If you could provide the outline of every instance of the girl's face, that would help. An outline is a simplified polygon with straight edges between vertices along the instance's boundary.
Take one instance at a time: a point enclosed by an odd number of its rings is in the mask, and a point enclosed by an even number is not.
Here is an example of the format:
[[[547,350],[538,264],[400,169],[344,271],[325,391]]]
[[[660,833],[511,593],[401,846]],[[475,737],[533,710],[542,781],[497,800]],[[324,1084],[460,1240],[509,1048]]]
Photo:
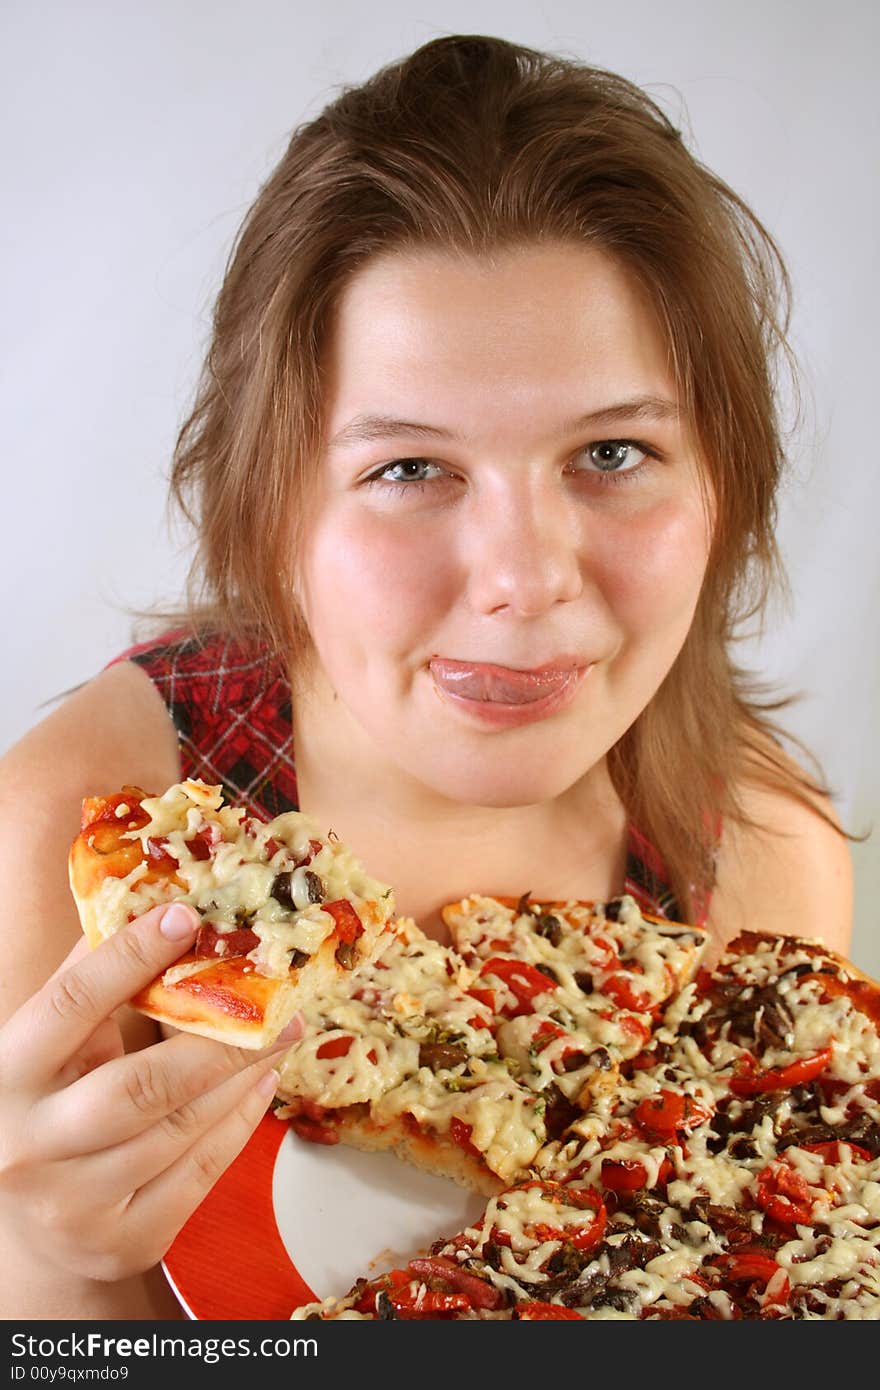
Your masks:
[[[341,296],[326,356],[327,445],[301,564],[298,590],[317,653],[316,685],[347,740],[444,799],[486,806],[525,805],[560,796],[593,771],[654,695],[686,638],[703,581],[711,535],[695,449],[677,409],[667,350],[646,297],[612,259],[592,248],[556,244],[518,248],[487,259],[454,257],[440,252],[393,253],[366,264]]]

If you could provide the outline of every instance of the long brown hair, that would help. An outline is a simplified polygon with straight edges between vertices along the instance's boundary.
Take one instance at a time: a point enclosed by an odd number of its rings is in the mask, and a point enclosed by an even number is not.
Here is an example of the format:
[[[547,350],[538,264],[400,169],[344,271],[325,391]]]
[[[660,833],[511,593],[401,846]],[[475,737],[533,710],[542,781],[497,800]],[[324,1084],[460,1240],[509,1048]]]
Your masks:
[[[188,616],[194,627],[217,626],[237,637],[254,637],[293,660],[308,647],[308,633],[292,598],[288,573],[322,447],[321,354],[332,309],[347,279],[373,254],[438,246],[477,255],[512,245],[558,239],[598,247],[615,257],[647,290],[668,340],[681,405],[690,421],[718,507],[708,572],[688,639],[658,692],[609,755],[610,774],[631,818],[660,850],[685,917],[695,909],[694,891],[712,885],[711,839],[706,830],[719,816],[745,820],[736,792],[744,775],[810,803],[824,789],[783,756],[771,714],[787,701],[770,699],[731,658],[730,647],[743,620],[762,613],[773,587],[785,584],[774,532],[777,487],[784,458],[777,371],[794,366],[786,338],[790,281],[774,240],[742,200],[688,151],[679,131],[647,93],[618,75],[492,37],[453,36],[435,40],[339,95],[318,117],[298,129],[241,228],[217,302],[211,346],[193,410],[181,430],[172,468],[172,495],[196,527],[198,547],[190,576]]]

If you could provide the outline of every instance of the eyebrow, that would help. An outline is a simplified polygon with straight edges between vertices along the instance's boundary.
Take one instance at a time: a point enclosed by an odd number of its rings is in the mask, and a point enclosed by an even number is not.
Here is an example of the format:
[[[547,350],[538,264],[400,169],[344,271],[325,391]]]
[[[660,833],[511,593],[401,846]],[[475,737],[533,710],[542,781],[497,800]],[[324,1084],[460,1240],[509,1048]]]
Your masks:
[[[443,428],[384,415],[362,414],[355,417],[336,433],[328,443],[331,448],[404,436],[461,441],[461,435]],[[566,435],[597,426],[611,426],[628,420],[651,421],[678,420],[680,413],[678,405],[671,399],[650,395],[643,395],[606,406],[565,423],[559,433]]]

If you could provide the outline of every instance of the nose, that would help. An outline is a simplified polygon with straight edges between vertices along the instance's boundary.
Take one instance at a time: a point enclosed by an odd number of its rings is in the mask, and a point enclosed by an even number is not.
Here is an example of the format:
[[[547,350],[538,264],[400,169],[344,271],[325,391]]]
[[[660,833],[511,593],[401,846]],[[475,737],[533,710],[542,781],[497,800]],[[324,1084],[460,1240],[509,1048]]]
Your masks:
[[[576,599],[582,591],[580,523],[567,501],[553,487],[513,484],[492,490],[478,502],[467,539],[470,600],[475,610],[485,615],[507,611],[519,617],[538,617],[556,604]]]

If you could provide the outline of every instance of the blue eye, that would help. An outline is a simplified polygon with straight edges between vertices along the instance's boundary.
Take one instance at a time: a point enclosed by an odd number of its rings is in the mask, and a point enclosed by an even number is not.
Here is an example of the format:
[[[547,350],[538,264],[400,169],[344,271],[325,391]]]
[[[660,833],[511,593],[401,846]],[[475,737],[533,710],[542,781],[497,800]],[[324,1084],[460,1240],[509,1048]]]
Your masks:
[[[570,466],[571,472],[583,476],[592,477],[603,483],[621,483],[635,480],[649,460],[659,460],[660,454],[637,441],[629,439],[601,440],[584,447]]]
[[[406,458],[397,460],[382,468],[370,481],[382,481],[396,484],[407,483],[424,483],[432,476],[442,472],[439,465],[423,458]],[[433,474],[428,470],[434,470]]]
[[[627,465],[631,468],[638,467],[642,459],[631,460],[632,453],[646,457],[647,451],[633,441],[627,440],[608,440],[589,445],[585,452],[601,473],[613,473],[626,469]]]

